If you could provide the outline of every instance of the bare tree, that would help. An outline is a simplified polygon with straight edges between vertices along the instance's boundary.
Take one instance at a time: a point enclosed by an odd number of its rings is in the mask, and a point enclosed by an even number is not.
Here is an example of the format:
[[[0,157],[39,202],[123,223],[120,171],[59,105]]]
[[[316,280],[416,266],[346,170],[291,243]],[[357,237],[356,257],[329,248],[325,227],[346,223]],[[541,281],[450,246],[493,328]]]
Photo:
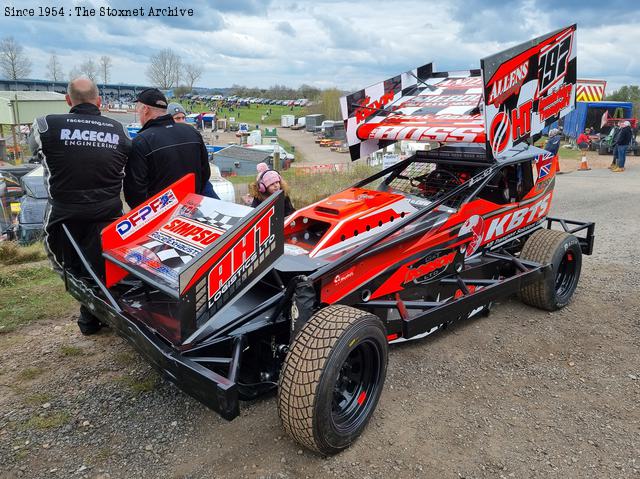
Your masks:
[[[57,56],[54,52],[50,57],[49,61],[47,65],[47,70],[48,78],[55,82],[61,81],[63,76],[62,68]]]
[[[88,78],[95,83],[98,76],[99,69],[95,62],[89,58],[82,63],[79,68],[79,71]]]
[[[70,81],[81,76],[83,74],[76,65],[69,71],[69,79]]]
[[[108,56],[101,56],[99,62],[101,77],[103,84],[105,84],[109,82],[111,68],[112,66],[112,59]]]
[[[31,62],[26,55],[22,46],[17,43],[13,37],[5,37],[0,43],[0,72],[8,79],[14,80],[27,77],[31,71]]]
[[[152,84],[157,86],[162,89],[168,89],[178,85],[181,67],[181,60],[179,56],[170,49],[165,49],[150,58],[150,63],[146,72],[148,78]]]
[[[189,90],[191,92],[196,81],[201,77],[203,72],[203,68],[195,64],[187,64],[184,66],[184,70]]]

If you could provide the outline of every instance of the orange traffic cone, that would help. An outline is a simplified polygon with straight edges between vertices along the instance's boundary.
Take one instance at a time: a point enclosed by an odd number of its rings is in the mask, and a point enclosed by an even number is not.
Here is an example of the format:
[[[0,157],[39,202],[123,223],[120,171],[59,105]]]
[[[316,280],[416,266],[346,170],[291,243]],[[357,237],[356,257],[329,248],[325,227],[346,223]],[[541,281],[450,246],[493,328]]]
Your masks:
[[[581,162],[577,171],[586,171],[591,170],[591,169],[588,164],[586,155],[583,155],[581,159]]]

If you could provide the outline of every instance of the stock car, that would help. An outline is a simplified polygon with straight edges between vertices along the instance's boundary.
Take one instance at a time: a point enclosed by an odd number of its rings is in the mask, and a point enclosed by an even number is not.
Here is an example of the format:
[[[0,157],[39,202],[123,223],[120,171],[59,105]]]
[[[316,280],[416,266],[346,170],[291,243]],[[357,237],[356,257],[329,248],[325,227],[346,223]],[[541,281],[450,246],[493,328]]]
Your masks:
[[[583,255],[592,254],[595,224],[548,217],[558,163],[557,157],[530,144],[543,128],[571,111],[575,99],[575,24],[482,60],[481,69],[464,72],[438,72],[429,64],[389,79],[340,99],[351,156],[356,158],[401,139],[438,141],[441,146],[412,156],[285,218],[283,192],[276,192],[255,209],[195,195],[193,175],[186,176],[104,229],[101,235],[106,277],[97,277],[68,230],[67,235],[93,280],[87,281],[66,270],[65,283],[69,292],[134,345],[163,376],[230,421],[239,415],[240,401],[277,389],[277,407],[285,431],[300,444],[321,454],[334,454],[349,446],[362,432],[374,412],[385,382],[389,344],[422,338],[457,321],[488,313],[496,299],[517,293],[525,303],[551,312],[569,304],[579,280]]]

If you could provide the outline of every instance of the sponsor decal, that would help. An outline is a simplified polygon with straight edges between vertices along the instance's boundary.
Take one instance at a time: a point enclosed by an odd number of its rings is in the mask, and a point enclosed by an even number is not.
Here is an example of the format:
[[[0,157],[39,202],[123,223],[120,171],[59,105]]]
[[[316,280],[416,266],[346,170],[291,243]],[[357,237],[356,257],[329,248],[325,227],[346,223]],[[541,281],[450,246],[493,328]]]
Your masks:
[[[522,86],[529,70],[529,59],[528,59],[512,71],[496,81],[493,85],[488,101],[488,104],[493,104],[500,105],[506,98],[512,94],[517,94]]]
[[[187,254],[193,257],[198,255],[201,251],[201,249],[192,246],[184,243],[168,235],[156,231],[150,234],[149,237],[173,248],[177,250]]]
[[[547,212],[550,204],[551,192],[545,197],[529,206],[527,206],[514,210],[509,211],[492,219],[485,234],[483,242],[488,242],[501,237],[525,225],[537,220]]]
[[[533,106],[533,101],[529,100],[511,111],[509,115],[506,111],[502,111],[495,115],[492,121],[490,129],[490,140],[493,152],[497,155],[501,153],[507,148],[511,141],[515,141],[529,135],[531,131],[531,114]]]
[[[124,257],[129,263],[147,267],[162,275],[164,275],[172,279],[177,279],[178,275],[175,271],[163,264],[158,260],[154,259],[139,251],[135,250],[131,250],[126,253]]]
[[[334,278],[333,283],[334,285],[338,285],[343,282],[355,276],[355,266],[342,273],[337,274]]]
[[[443,273],[454,260],[456,255],[455,250],[447,254],[443,254],[439,251],[429,254],[417,263],[415,263],[407,270],[402,285],[406,284],[410,282],[417,284],[425,283],[431,281]]]
[[[369,96],[366,96],[359,104],[360,106],[355,110],[354,114],[357,123],[360,123],[370,116],[376,113],[393,100],[395,92],[391,91],[382,95],[379,99],[372,102]]]
[[[245,272],[249,273],[256,269],[265,258],[265,253],[275,241],[275,236],[271,230],[271,218],[275,213],[275,208],[271,207],[256,222],[226,253],[211,269],[208,274],[208,297],[211,302],[217,302],[221,297]]]
[[[405,101],[398,105],[397,109],[410,108],[415,108],[441,106],[466,106],[476,104],[480,98],[480,94],[461,94],[459,95],[434,95],[430,96],[426,95],[412,98]]]
[[[482,217],[478,215],[474,215],[467,219],[461,228],[458,235],[460,237],[465,235],[471,233],[471,239],[466,246],[465,253],[465,257],[469,257],[476,252],[482,242],[484,226],[484,221]]]
[[[445,142],[477,142],[484,132],[484,128],[480,127],[465,127],[461,128],[453,127],[421,127],[393,126],[375,127],[369,135],[369,139],[393,140],[410,139],[418,141],[423,140],[429,140]],[[412,134],[408,135],[409,131]]]
[[[200,251],[211,244],[226,231],[199,222],[185,217],[176,217],[161,227],[158,231],[159,233],[174,237],[182,242],[192,246],[198,251]]]
[[[168,190],[167,192],[145,204],[132,212],[116,225],[116,231],[122,239],[126,239],[144,226],[177,203],[177,199],[172,190]]]
[[[570,106],[572,87],[571,83],[563,86],[556,91],[546,96],[539,99],[538,108],[538,113],[541,121],[545,121],[550,118],[560,113],[561,110]]]
[[[569,56],[572,45],[573,34],[571,31],[568,35],[549,47],[543,52],[540,53],[538,62],[539,94],[542,94],[566,75],[568,68]]]

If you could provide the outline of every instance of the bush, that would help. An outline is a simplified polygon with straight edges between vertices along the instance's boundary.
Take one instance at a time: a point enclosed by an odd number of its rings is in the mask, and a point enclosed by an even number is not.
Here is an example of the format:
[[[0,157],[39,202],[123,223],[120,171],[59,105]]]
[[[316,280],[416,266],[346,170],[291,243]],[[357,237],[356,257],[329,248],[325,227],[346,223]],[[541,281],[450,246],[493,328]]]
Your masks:
[[[320,173],[312,174],[303,172],[293,167],[282,174],[290,188],[290,197],[296,209],[301,208],[325,198],[342,190],[365,178],[374,174],[380,170],[377,168],[361,164],[352,165],[345,171],[338,174],[330,173]]]

